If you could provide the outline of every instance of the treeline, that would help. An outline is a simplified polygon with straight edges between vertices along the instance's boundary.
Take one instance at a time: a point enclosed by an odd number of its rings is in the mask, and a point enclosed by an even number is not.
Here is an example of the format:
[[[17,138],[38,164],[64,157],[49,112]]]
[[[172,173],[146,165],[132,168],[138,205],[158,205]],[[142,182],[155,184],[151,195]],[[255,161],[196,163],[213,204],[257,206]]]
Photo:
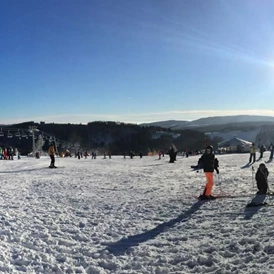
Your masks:
[[[138,153],[140,150],[144,153],[155,150],[164,150],[166,153],[169,149],[172,142],[175,145],[179,151],[190,150],[199,150],[203,149],[206,142],[207,141],[217,147],[218,140],[211,141],[207,140],[204,133],[196,130],[172,130],[154,126],[140,126],[136,124],[131,124],[112,122],[91,122],[86,125],[78,124],[69,124],[41,123],[27,122],[6,127],[16,129],[25,129],[26,132],[29,126],[35,126],[41,131],[56,137],[56,138],[71,144],[79,143],[82,150],[86,150],[90,151],[94,149],[98,151],[107,151],[113,154],[122,154],[131,151]],[[4,136],[0,138],[1,144],[15,146],[24,151],[28,152],[32,151],[32,142],[30,137],[26,140],[22,138],[8,138]],[[2,127],[3,131],[5,127]]]

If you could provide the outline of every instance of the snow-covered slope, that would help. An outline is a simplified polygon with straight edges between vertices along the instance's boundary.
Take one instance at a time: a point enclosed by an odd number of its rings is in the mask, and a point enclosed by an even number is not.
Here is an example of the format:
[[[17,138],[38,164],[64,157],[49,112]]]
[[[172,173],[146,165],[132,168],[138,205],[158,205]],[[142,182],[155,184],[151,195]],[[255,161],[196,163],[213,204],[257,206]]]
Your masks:
[[[274,121],[274,117],[270,116],[247,115],[235,115],[231,116],[219,116],[207,117],[194,120],[190,121],[180,120],[170,120],[147,123],[139,124],[142,126],[159,126],[165,128],[177,129],[192,128],[196,128],[208,126],[219,125],[234,124],[236,123],[244,125],[246,124],[250,124],[254,123],[255,126],[258,123],[262,124],[266,124],[273,123]]]
[[[99,157],[95,160],[88,159],[62,158],[56,160],[57,169],[47,169],[50,159],[46,157],[40,159],[24,158],[12,161],[0,161],[0,232],[1,246],[0,273],[73,273],[116,274],[145,273],[150,274],[181,273],[274,273],[274,207],[246,208],[247,203],[251,201],[255,190],[253,177],[254,173],[251,168],[242,168],[248,161],[249,154],[237,155],[219,155],[220,169],[219,178],[215,173],[215,185],[212,194],[231,194],[240,196],[233,199],[229,198],[199,203],[196,198],[202,192],[205,182],[203,172],[191,171],[190,165],[196,164],[199,157],[180,158],[173,164],[169,164],[167,155],[159,161],[157,156],[130,159],[117,156],[110,159]],[[273,182],[274,164],[268,164],[270,174],[269,183]]]

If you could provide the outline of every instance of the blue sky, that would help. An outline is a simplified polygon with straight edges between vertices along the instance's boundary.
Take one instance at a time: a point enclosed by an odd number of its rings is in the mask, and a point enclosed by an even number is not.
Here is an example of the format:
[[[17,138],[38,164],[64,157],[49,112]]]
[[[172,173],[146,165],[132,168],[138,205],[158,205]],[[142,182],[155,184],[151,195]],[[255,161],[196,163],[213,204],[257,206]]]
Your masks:
[[[0,2],[0,92],[2,99],[0,123],[9,123],[33,120],[37,121],[73,123],[86,123],[90,121],[107,120],[139,123],[174,119],[179,120],[191,120],[203,117],[240,114],[274,115],[273,105],[274,99],[274,1],[267,0],[112,0],[4,0]]]

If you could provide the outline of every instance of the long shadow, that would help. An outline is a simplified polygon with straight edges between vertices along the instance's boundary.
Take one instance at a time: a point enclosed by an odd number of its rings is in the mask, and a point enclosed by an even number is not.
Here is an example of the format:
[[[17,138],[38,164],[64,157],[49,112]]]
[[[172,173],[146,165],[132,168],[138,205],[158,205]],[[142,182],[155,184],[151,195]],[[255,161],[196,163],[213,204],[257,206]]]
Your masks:
[[[187,221],[191,216],[193,214],[203,205],[205,201],[199,201],[194,204],[185,212],[181,214],[177,217],[167,222],[165,222],[148,231],[125,238],[122,239],[117,242],[108,244],[107,245],[106,249],[113,254],[117,256],[124,254],[128,249],[132,247],[137,246],[141,243],[153,239],[159,235],[172,227],[176,224],[183,221]]]
[[[166,163],[158,163],[160,164],[147,165],[144,166],[146,167],[150,167],[153,166],[151,167],[163,165]],[[156,159],[157,161],[159,160],[157,159]]]
[[[4,171],[0,171],[0,174],[7,174],[18,173],[27,172],[31,172],[35,171],[44,170],[46,169],[51,170],[47,167],[43,167],[39,168],[35,168],[27,169],[16,170]],[[64,168],[62,167],[57,167],[60,168]]]
[[[241,169],[243,169],[248,168],[252,166],[252,164],[248,163],[247,164],[241,167]]]
[[[244,212],[245,216],[244,219],[247,220],[251,219],[254,215],[258,213],[258,212],[261,207],[259,206],[256,206],[252,207],[246,207]],[[264,202],[266,198],[266,197],[265,193],[264,195],[257,195],[251,200],[250,204],[260,204]]]

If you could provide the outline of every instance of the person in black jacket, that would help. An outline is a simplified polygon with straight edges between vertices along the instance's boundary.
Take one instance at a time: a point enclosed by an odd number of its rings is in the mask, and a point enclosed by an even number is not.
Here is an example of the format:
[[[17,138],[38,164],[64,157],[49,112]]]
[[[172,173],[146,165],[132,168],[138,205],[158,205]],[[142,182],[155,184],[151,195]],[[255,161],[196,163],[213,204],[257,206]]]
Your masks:
[[[202,155],[201,159],[202,165],[203,163],[203,168],[207,182],[203,193],[199,198],[203,200],[206,199],[216,199],[211,194],[214,183],[213,178],[214,169],[218,170],[217,173],[219,173],[218,166],[216,166],[217,162],[216,162],[214,153],[213,152],[213,147],[211,146],[207,146],[205,153]]]
[[[261,163],[256,173],[255,177],[257,184],[258,191],[257,194],[266,194],[268,190],[268,182],[267,178],[269,174],[268,170],[265,165],[264,163]]]
[[[265,144],[264,146],[263,143],[260,147],[260,155],[259,159],[262,159],[263,157],[263,155],[266,150]]]
[[[270,153],[269,161],[272,161],[273,159],[274,149],[274,145],[271,143],[269,147]]]

